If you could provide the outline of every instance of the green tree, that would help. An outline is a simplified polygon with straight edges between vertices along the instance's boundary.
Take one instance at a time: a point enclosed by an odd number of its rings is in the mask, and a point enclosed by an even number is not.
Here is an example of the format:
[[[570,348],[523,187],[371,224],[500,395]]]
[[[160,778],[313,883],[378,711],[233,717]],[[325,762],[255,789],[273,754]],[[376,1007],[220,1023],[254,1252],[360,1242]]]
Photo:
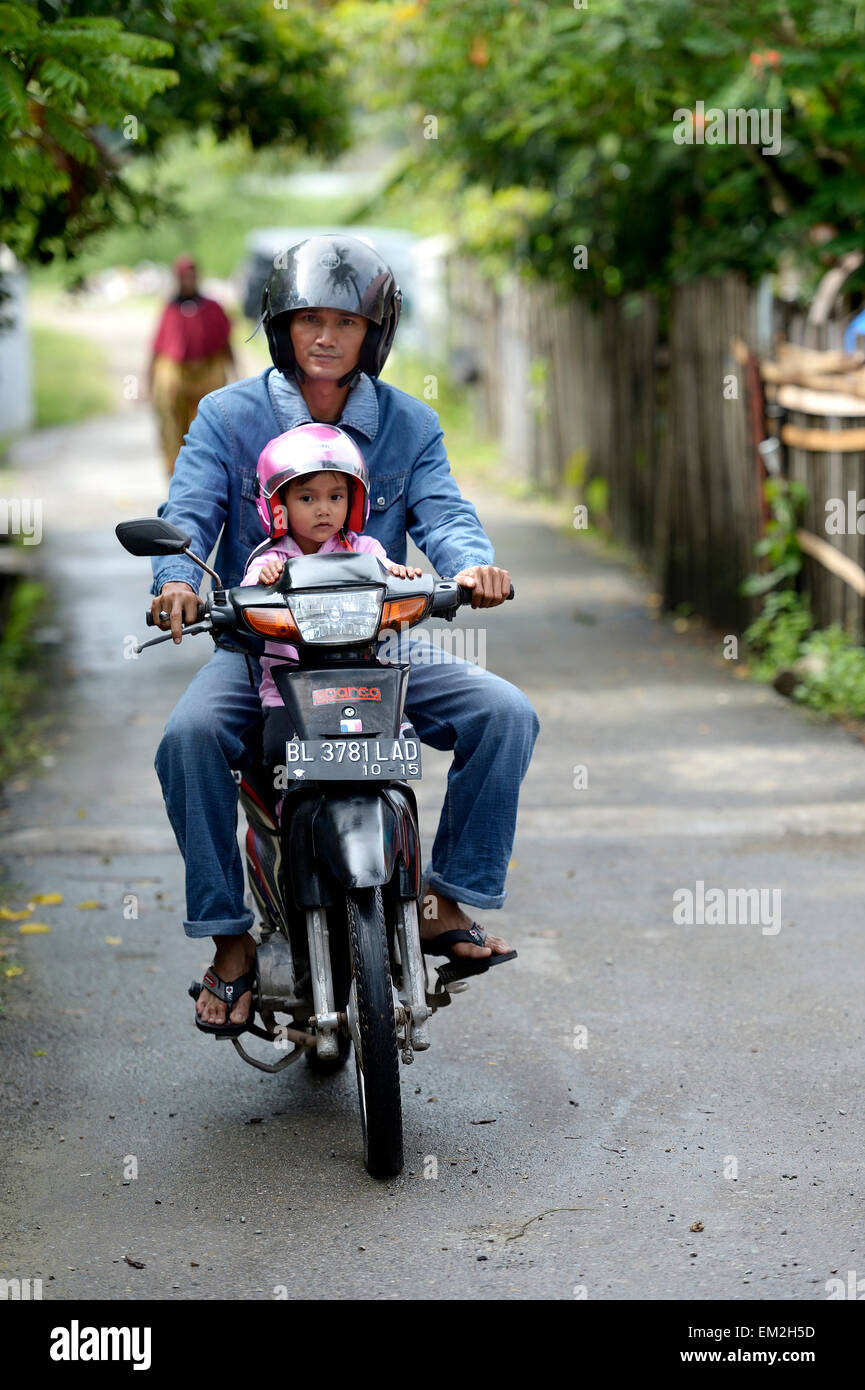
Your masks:
[[[57,256],[73,257],[89,237],[126,218],[145,223],[172,209],[170,201],[154,186],[136,190],[124,175],[132,158],[152,154],[165,138],[183,129],[210,127],[221,137],[240,130],[254,148],[269,144],[333,154],[348,142],[348,116],[340,79],[342,55],[329,34],[327,12],[297,0],[279,10],[258,0],[165,0],[153,8],[137,0],[37,0],[7,0],[0,4],[0,238],[24,261],[47,262]]]
[[[143,107],[153,94],[177,81],[176,73],[165,67],[146,66],[151,60],[168,58],[172,49],[167,43],[127,33],[118,20],[90,18],[44,23],[33,6],[14,1],[0,4],[0,238],[22,259],[50,260],[60,250],[73,255],[84,238],[102,229],[126,207],[144,214],[153,199],[135,195],[122,178],[119,159],[110,147],[109,131],[119,129],[131,106]]]
[[[207,126],[223,139],[236,132],[245,133],[254,149],[277,144],[330,158],[348,144],[349,126],[344,90],[348,59],[337,28],[329,23],[328,7],[311,0],[195,0],[47,0],[39,0],[39,10],[69,17],[105,15],[121,19],[126,30],[171,44],[178,83],[155,94],[147,109],[145,140],[152,150],[170,133]]]
[[[521,263],[543,277],[598,295],[667,286],[676,279],[733,268],[754,276],[775,267],[782,250],[809,256],[816,276],[820,259],[862,244],[865,229],[865,5],[860,0],[752,0],[747,6],[723,0],[654,0],[650,6],[627,0],[590,0],[584,9],[558,0],[465,0],[457,7],[444,0],[402,5],[380,0],[375,42],[388,33],[389,81],[380,99],[410,104],[416,136],[402,178],[426,183],[433,175],[463,191],[461,228],[469,245],[504,264]],[[709,143],[710,127],[701,126],[702,107],[779,112],[781,147],[769,153],[764,142]],[[437,138],[423,142],[420,132],[425,113],[437,117]],[[588,247],[586,272],[574,273],[574,247]],[[675,130],[692,132],[693,143],[676,143]],[[828,223],[825,246],[813,230]]]

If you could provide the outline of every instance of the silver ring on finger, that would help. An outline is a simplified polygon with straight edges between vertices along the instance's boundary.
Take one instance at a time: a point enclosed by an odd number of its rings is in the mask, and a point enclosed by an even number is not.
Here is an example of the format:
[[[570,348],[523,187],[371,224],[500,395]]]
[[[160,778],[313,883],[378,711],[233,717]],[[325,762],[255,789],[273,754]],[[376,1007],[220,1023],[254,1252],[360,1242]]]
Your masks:
[[[162,621],[166,621],[170,620],[170,613],[164,610],[160,610],[159,615],[159,619]]]

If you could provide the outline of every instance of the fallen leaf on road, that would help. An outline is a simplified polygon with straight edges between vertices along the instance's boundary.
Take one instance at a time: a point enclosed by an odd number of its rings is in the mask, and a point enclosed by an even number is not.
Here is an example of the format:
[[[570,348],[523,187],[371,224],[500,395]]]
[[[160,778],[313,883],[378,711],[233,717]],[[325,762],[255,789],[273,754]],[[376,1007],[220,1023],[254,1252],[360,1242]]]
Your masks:
[[[144,1262],[130,1258],[129,1255],[125,1255],[124,1258],[125,1262],[136,1269],[143,1269],[145,1266]]]
[[[15,966],[5,968],[5,977],[8,979],[23,975],[23,967]]]
[[[35,1057],[39,1057],[48,1055],[46,1050],[36,1050],[31,1054]]]
[[[9,921],[19,921],[25,919],[30,916],[33,909],[29,907],[21,911],[16,911],[3,906],[0,909],[0,920]]]
[[[704,1230],[704,1223],[700,1220],[693,1222],[689,1227],[690,1232],[699,1232]]]
[[[94,899],[85,900],[77,904],[77,909],[82,910],[103,909],[106,905]]]
[[[474,1125],[482,1125],[496,1123],[496,1119],[480,1119],[478,1120],[471,1120],[470,1123]]]
[[[43,893],[34,895],[29,906],[32,911],[32,904],[53,905],[57,905],[63,903],[63,894],[56,892]]]
[[[31,922],[21,923],[18,929],[19,934],[25,935],[50,933],[52,929],[48,924],[41,922]]]
[[[123,939],[119,937],[115,937],[107,936],[105,939],[106,944],[113,945],[117,945],[122,944]]]

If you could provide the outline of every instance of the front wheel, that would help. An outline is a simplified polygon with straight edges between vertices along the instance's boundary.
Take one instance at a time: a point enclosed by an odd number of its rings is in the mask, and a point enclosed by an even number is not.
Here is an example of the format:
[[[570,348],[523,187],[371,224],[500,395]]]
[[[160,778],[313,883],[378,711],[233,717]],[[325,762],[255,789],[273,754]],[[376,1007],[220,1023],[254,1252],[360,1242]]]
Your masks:
[[[364,1163],[370,1175],[377,1178],[391,1177],[401,1172],[404,1164],[398,1051],[389,955],[380,887],[346,893],[346,912],[352,972],[352,991],[356,1013],[355,1056],[364,1145]]]

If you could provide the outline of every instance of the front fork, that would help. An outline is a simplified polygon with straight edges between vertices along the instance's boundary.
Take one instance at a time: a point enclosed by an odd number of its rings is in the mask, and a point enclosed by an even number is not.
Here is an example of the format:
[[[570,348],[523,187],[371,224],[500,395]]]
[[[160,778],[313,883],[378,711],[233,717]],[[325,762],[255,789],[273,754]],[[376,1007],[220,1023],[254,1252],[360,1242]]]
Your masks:
[[[411,1063],[414,1051],[427,1050],[430,1045],[428,1022],[431,1012],[427,1003],[425,971],[420,943],[416,900],[397,900],[395,911],[395,925],[402,979],[399,991],[394,988],[394,1011],[398,1042],[403,1062]],[[335,1057],[338,1052],[338,1030],[345,1019],[335,1011],[330,963],[329,936],[325,909],[318,907],[306,912],[311,978],[315,1013],[310,1022],[316,1028],[316,1050],[320,1057]],[[350,1031],[355,1034],[356,1003],[353,983],[346,1016]]]
[[[306,915],[311,980],[315,1013],[310,1022],[314,1023],[316,1031],[316,1050],[319,1057],[325,1058],[338,1056],[338,1031],[341,1019],[334,1007],[334,995],[327,919],[325,909],[319,906],[307,910]]]
[[[396,905],[395,924],[402,974],[402,988],[400,998],[404,1010],[408,1011],[409,1016],[404,1022],[401,1036],[403,1045],[403,1061],[410,1062],[412,1050],[425,1050],[430,1046],[428,1024],[431,1012],[426,999],[426,973],[421,950],[416,899],[399,899]]]

